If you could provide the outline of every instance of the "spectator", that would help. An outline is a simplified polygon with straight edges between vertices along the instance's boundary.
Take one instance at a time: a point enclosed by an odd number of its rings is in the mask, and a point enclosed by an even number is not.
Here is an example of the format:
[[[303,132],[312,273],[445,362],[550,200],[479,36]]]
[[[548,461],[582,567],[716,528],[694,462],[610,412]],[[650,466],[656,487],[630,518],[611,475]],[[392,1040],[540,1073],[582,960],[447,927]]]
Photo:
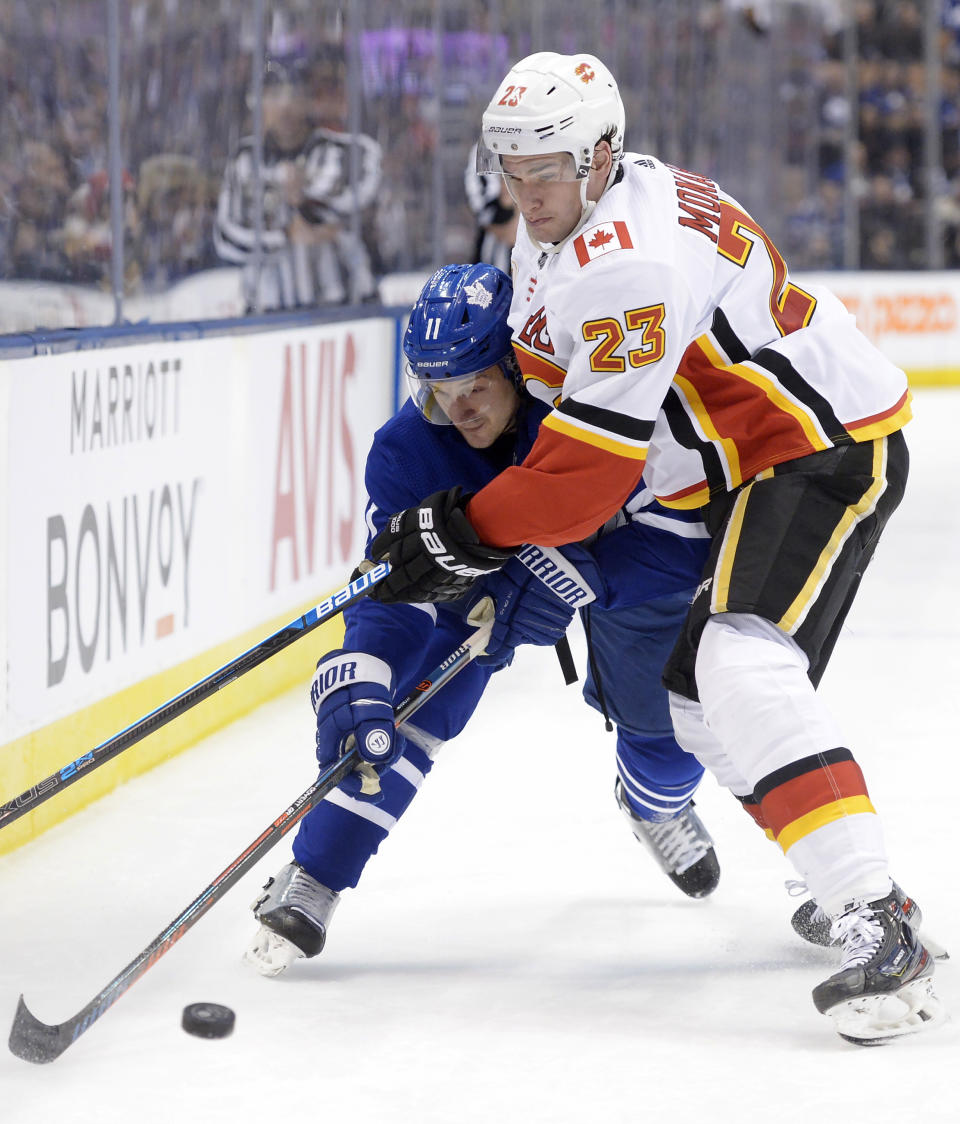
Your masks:
[[[11,219],[8,231],[5,257],[9,260],[12,277],[61,282],[67,279],[71,268],[63,247],[63,228],[69,185],[66,163],[60,152],[50,144],[41,140],[31,140],[23,146],[22,172],[12,189],[10,201]]]
[[[161,154],[147,159],[140,168],[137,198],[142,225],[141,256],[145,283],[151,288],[161,288],[191,273],[214,265],[208,183],[194,158],[173,154]]]
[[[63,248],[70,265],[71,278],[76,282],[100,286],[105,289],[112,289],[112,238],[108,173],[102,171],[92,174],[68,199],[63,232]],[[141,229],[133,178],[125,170],[122,175],[124,235],[124,293],[129,295],[140,290],[141,270],[139,259],[139,241]]]

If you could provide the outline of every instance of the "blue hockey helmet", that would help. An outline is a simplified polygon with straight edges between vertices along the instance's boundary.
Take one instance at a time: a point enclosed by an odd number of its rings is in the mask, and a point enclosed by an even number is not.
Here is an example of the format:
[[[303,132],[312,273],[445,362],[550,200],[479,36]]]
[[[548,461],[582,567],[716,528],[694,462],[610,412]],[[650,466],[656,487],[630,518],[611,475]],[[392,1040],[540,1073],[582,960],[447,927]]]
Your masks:
[[[406,361],[405,371],[411,396],[423,415],[435,424],[451,424],[433,392],[434,386],[442,384],[449,390],[492,367],[498,367],[505,378],[519,390],[522,386],[522,377],[511,345],[511,331],[507,319],[512,297],[512,282],[504,272],[489,264],[455,264],[442,267],[425,284],[412,310],[402,345]]]

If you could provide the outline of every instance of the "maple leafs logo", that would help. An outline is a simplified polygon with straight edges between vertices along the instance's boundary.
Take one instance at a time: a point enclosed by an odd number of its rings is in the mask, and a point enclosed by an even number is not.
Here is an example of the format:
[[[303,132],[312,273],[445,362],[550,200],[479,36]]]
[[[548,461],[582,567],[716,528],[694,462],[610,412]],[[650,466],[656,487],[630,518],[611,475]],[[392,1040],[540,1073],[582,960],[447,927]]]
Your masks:
[[[464,291],[467,296],[467,303],[477,305],[482,309],[486,310],[492,302],[493,298],[493,293],[483,286],[480,281],[476,281],[464,287]]]
[[[587,245],[594,249],[601,248],[614,239],[614,235],[608,231],[600,229]]]
[[[587,84],[595,78],[595,71],[586,63],[582,61],[575,69],[574,73],[583,82]]]

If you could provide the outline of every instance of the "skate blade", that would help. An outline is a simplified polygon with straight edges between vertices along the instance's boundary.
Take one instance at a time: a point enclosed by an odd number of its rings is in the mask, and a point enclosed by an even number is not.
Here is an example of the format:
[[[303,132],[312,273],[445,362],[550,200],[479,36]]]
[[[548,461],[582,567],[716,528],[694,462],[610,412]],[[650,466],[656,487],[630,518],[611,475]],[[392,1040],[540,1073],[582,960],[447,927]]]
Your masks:
[[[944,961],[950,959],[949,952],[940,944],[922,930],[919,934],[920,941],[934,959],[940,961]]]
[[[275,977],[287,969],[294,961],[303,957],[302,951],[284,937],[262,925],[242,957],[243,962],[254,968],[260,974],[269,978]]]
[[[933,991],[933,980],[928,977],[907,984],[896,992],[883,995],[865,996],[843,1002],[830,1009],[827,1013],[840,1037],[854,1044],[865,1046],[874,1046],[933,1027],[946,1019],[946,1009]]]

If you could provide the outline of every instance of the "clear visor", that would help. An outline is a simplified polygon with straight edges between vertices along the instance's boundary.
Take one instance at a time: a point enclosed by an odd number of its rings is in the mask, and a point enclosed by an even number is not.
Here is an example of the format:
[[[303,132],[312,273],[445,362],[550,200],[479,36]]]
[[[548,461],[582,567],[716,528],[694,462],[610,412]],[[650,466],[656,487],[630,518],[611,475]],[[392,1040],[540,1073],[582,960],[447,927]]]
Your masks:
[[[433,378],[420,378],[408,362],[405,366],[405,373],[410,395],[419,410],[431,423],[441,425],[461,425],[488,415],[496,402],[495,380],[502,380],[504,376],[497,367],[465,375]]]
[[[481,174],[502,174],[507,182],[531,183],[573,182],[586,177],[590,168],[579,168],[571,152],[556,152],[533,155],[511,155],[509,139],[505,140],[500,151],[495,151],[487,147],[481,138],[477,148],[477,172]]]

